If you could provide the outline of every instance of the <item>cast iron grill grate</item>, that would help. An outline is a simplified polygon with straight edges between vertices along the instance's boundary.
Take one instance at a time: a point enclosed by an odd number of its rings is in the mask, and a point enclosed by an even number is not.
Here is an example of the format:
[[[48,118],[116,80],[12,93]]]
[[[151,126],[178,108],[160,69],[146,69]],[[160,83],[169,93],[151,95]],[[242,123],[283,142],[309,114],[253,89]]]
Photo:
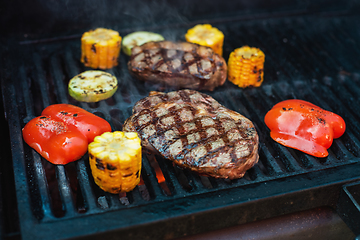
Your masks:
[[[122,124],[131,113],[131,109],[135,102],[153,90],[152,86],[130,77],[126,67],[127,57],[122,54],[119,66],[108,71],[120,80],[119,89],[111,99],[92,104],[80,103],[72,99],[67,92],[67,84],[70,78],[85,70],[79,61],[80,51],[80,42],[78,38],[55,41],[19,42],[18,51],[9,61],[18,61],[17,68],[11,70],[2,84],[11,137],[22,239],[47,239],[80,238],[89,235],[95,237],[99,234],[121,234],[125,237],[169,238],[209,230],[209,226],[198,227],[205,216],[217,217],[231,210],[231,206],[241,209],[244,216],[238,218],[234,216],[227,222],[217,226],[232,225],[290,211],[296,211],[320,205],[334,204],[333,200],[322,201],[313,199],[301,206],[293,204],[287,208],[262,213],[255,210],[259,199],[289,194],[293,191],[319,187],[323,184],[330,186],[329,179],[321,179],[322,174],[328,174],[331,182],[344,182],[358,177],[357,173],[360,151],[359,97],[360,93],[360,57],[360,32],[353,29],[354,23],[360,18],[350,16],[332,18],[310,16],[241,21],[220,21],[212,23],[225,33],[224,56],[226,60],[232,50],[245,44],[261,48],[266,55],[264,84],[259,88],[240,89],[228,82],[213,92],[206,92],[230,109],[240,112],[254,122],[260,137],[259,163],[245,174],[244,178],[232,181],[204,177],[175,167],[168,161],[153,155],[143,155],[142,183],[133,191],[119,196],[103,192],[93,182],[86,155],[79,161],[63,166],[54,166],[43,159],[22,141],[21,128],[31,119],[40,114],[43,108],[53,103],[68,103],[77,105],[106,119],[114,130],[121,130]],[[290,98],[296,98],[306,100],[341,115],[347,123],[347,130],[341,138],[334,141],[327,158],[319,159],[275,143],[269,136],[269,132],[263,120],[266,113],[275,103]],[[192,24],[185,24],[175,29],[170,27],[157,30],[172,40],[183,40],[183,35]],[[156,233],[148,228],[159,221],[162,225]],[[278,198],[288,205],[288,198]],[[295,185],[286,187],[280,184],[291,184],[293,180]],[[342,171],[352,170],[345,177]],[[48,235],[46,231],[51,228],[53,235]],[[267,189],[265,185],[270,186],[274,185],[275,189]],[[197,212],[201,217],[190,217]],[[137,228],[139,233],[130,232]],[[243,206],[249,207],[245,212]]]

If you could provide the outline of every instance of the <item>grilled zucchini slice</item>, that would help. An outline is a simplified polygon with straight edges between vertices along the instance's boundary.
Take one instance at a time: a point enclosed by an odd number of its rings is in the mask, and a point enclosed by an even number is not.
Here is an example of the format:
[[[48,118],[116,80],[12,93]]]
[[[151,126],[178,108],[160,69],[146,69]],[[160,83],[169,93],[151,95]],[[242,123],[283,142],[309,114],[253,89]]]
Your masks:
[[[150,32],[144,31],[138,31],[129,34],[124,37],[122,41],[122,49],[125,54],[129,56],[131,55],[131,49],[136,46],[140,46],[144,44],[145,43],[153,41],[163,41],[164,37],[161,35],[157,33]]]
[[[74,77],[70,80],[68,85],[68,89],[70,96],[79,101],[84,102],[97,102],[111,97],[116,91],[118,87],[118,82],[116,77],[109,73],[103,71],[97,70],[90,70],[79,74]]]

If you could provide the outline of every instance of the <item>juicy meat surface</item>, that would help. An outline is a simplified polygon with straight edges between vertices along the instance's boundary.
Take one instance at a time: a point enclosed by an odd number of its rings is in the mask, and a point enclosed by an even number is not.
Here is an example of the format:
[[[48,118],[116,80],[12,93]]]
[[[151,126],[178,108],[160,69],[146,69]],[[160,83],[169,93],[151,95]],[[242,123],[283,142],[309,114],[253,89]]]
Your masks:
[[[169,41],[162,41],[160,42],[149,42],[137,47],[132,48],[132,54],[128,63],[128,68],[131,74],[142,81],[148,81],[161,87],[169,87],[175,89],[181,89],[185,88],[189,89],[206,90],[212,91],[216,87],[223,85],[226,80],[227,74],[227,66],[224,58],[214,52],[211,48],[187,42],[176,43]]]
[[[153,92],[147,97],[138,101],[133,108],[133,115],[126,120],[123,127],[123,131],[137,131],[142,141],[143,147],[164,157],[172,161],[179,166],[183,168],[187,168],[200,174],[210,176],[217,178],[225,178],[234,179],[242,177],[248,169],[254,166],[258,160],[258,151],[259,139],[255,128],[252,122],[240,114],[224,107],[210,96],[193,90],[180,90],[167,93],[157,92]]]

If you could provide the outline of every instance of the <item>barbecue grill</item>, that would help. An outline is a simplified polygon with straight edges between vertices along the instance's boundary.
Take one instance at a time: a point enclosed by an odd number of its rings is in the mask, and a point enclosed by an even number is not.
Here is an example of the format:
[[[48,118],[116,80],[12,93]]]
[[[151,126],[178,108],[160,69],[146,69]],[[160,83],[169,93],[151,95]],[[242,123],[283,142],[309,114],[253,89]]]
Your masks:
[[[1,135],[4,139],[1,150],[1,214],[0,234],[3,239],[173,239],[241,225],[248,226],[271,219],[286,219],[287,214],[298,214],[302,212],[325,211],[335,212],[345,223],[344,238],[351,238],[360,234],[359,192],[360,188],[360,30],[360,4],[355,1],[274,1],[270,4],[266,1],[135,1],[105,1],[101,4],[96,1],[57,2],[39,1],[28,3],[17,1],[2,3],[1,19],[2,25],[0,70],[3,113]],[[168,40],[183,41],[186,30],[198,23],[209,23],[221,30],[225,36],[223,56],[226,60],[233,49],[246,45],[260,48],[266,55],[264,82],[261,87],[241,89],[229,82],[211,92],[205,92],[227,107],[242,114],[254,122],[260,138],[259,163],[247,172],[243,178],[231,181],[201,176],[174,166],[168,161],[150,154],[143,154],[142,183],[129,193],[116,195],[103,192],[94,183],[89,167],[87,154],[79,160],[64,166],[54,166],[46,161],[23,141],[21,130],[29,120],[39,115],[46,106],[57,103],[70,103],[81,107],[107,120],[114,130],[120,130],[134,103],[156,88],[130,76],[126,64],[129,58],[121,53],[118,66],[107,71],[119,78],[119,90],[108,100],[90,104],[77,102],[68,95],[67,84],[72,77],[88,69],[80,62],[80,37],[83,32],[98,27],[106,27],[119,31],[121,36],[137,30],[146,30],[160,33]],[[283,146],[273,141],[263,120],[266,113],[274,104],[290,98],[303,99],[343,116],[347,126],[345,134],[333,142],[327,158],[320,159]]]

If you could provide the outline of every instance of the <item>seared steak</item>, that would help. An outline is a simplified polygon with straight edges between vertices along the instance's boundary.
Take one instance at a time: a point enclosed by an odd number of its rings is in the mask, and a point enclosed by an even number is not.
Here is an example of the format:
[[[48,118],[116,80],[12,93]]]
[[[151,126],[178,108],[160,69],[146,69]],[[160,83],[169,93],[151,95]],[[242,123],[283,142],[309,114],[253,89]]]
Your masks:
[[[142,141],[143,147],[155,152],[172,161],[180,167],[187,168],[200,174],[210,176],[217,178],[225,178],[234,179],[242,177],[248,169],[258,162],[258,135],[252,122],[240,114],[224,107],[211,97],[205,94],[192,90],[181,90],[167,93],[153,92],[147,97],[138,101],[133,108],[133,115],[125,121],[123,131],[137,131]]]
[[[215,53],[211,48],[187,42],[176,43],[168,41],[162,41],[160,42],[149,42],[142,45],[132,48],[132,53],[128,64],[128,68],[131,74],[142,81],[148,81],[161,87],[169,87],[175,89],[180,89],[184,88],[202,90],[208,90],[212,91],[216,87],[224,84],[227,76],[227,66],[225,60],[219,55]]]

